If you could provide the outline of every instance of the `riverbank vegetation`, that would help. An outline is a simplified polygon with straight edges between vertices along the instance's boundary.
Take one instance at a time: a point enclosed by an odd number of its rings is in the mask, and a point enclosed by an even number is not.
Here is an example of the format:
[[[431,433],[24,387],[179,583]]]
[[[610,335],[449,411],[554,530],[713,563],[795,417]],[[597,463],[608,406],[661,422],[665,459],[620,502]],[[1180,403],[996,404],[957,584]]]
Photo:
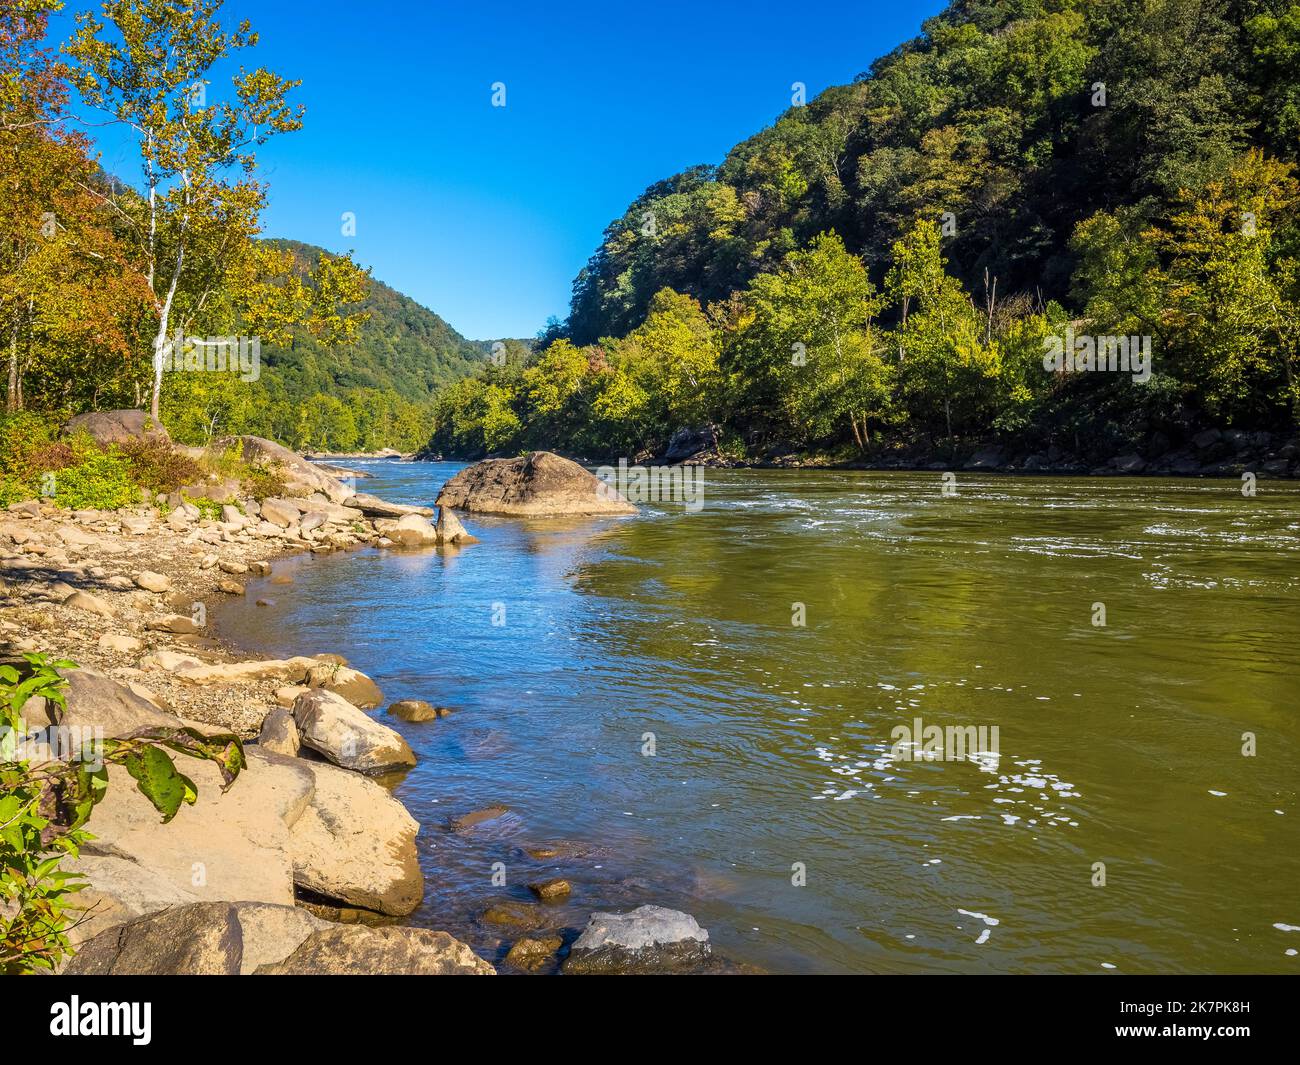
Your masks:
[[[726,449],[739,458],[800,449],[862,457],[898,440],[937,448],[992,440],[1099,455],[1172,447],[1206,425],[1295,433],[1300,347],[1300,190],[1294,172],[1300,122],[1300,6],[1283,0],[985,0],[955,3],[857,80],[790,107],[774,125],[735,147],[720,165],[693,168],[649,187],[606,231],[601,245],[576,280],[569,320],[552,328],[533,359],[486,367],[440,395],[430,452],[471,455],[546,446],[594,456],[661,452],[677,428],[713,422]],[[1043,357],[1068,326],[1081,343],[1104,347],[1108,337],[1150,339],[1152,374],[1048,372]]]
[[[227,33],[217,0],[107,0],[99,15],[82,15],[62,45],[50,39],[50,17],[64,7],[58,0],[21,0],[0,10],[0,278],[0,345],[6,369],[6,410],[35,412],[55,426],[79,411],[145,407],[181,442],[203,445],[214,436],[245,432],[274,438],[300,449],[368,450],[390,445],[412,449],[427,437],[430,399],[437,388],[473,370],[485,355],[484,346],[467,341],[434,314],[367,276],[350,258],[291,241],[262,239],[259,220],[269,192],[257,166],[256,150],[272,136],[291,135],[304,121],[305,109],[294,102],[298,83],[257,67],[218,82],[214,70],[254,55],[258,37],[246,22]],[[128,132],[138,150],[140,174],[106,174],[87,131],[107,127]],[[214,356],[225,369],[173,373],[194,351],[202,364]],[[255,343],[258,363],[232,357]],[[234,337],[229,350],[209,343]]]

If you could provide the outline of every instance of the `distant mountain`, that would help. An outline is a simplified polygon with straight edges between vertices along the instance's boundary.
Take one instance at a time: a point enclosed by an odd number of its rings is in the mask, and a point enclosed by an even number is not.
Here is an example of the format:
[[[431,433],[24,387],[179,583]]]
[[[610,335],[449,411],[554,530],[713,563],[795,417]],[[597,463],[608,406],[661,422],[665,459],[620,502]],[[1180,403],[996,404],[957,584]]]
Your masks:
[[[300,337],[288,348],[265,344],[261,352],[265,363],[291,395],[336,394],[355,388],[378,389],[418,402],[428,398],[439,387],[474,373],[490,355],[492,341],[468,341],[437,314],[380,281],[374,279],[369,296],[362,307],[372,316],[361,328],[357,344],[330,348],[308,336]],[[274,245],[290,249],[305,265],[315,261],[325,250],[296,240],[274,240]]]

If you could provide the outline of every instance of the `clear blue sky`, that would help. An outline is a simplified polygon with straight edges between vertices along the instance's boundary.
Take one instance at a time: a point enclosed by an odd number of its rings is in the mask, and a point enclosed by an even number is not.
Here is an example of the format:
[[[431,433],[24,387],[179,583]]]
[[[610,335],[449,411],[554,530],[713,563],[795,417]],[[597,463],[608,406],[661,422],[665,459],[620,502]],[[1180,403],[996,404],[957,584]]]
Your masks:
[[[485,0],[424,2],[417,0],[225,0],[224,19],[250,18],[262,41],[243,61],[304,82],[295,95],[307,108],[304,130],[274,139],[259,152],[261,174],[271,185],[264,232],[354,253],[382,280],[432,309],[472,340],[534,335],[551,315],[565,317],[573,277],[597,246],[604,227],[650,184],[698,163],[718,163],[732,144],[771,123],[789,105],[791,82],[805,82],[809,98],[830,85],[848,82],[875,59],[918,32],[921,21],[945,7],[943,0],[815,3],[662,0],[656,3]],[[127,180],[138,179],[138,163],[109,132],[99,131],[105,166]],[[491,107],[491,84],[506,83],[506,107]],[[340,215],[356,214],[356,237],[341,236]],[[51,35],[67,35],[71,20],[66,10]],[[86,8],[88,0],[70,0],[68,10]]]

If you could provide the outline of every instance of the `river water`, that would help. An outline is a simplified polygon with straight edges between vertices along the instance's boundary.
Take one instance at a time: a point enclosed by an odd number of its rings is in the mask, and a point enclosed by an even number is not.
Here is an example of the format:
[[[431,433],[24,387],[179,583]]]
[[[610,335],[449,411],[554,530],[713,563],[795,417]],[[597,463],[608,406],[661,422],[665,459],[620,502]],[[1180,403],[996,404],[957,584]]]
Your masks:
[[[1263,481],[1252,499],[1235,482],[959,476],[952,496],[937,473],[708,471],[702,510],[648,504],[637,518],[533,522],[470,516],[466,524],[483,542],[464,549],[344,553],[277,563],[293,585],[251,581],[247,599],[222,608],[218,623],[226,638],[263,652],[338,652],[379,681],[387,699],[414,697],[453,707],[452,716],[427,725],[395,722],[421,760],[395,790],[423,826],[419,846],[429,883],[414,923],[451,930],[496,962],[513,938],[478,922],[480,911],[503,898],[528,900],[527,883],[562,875],[574,885],[568,902],[546,907],[550,925],[577,930],[592,910],[656,903],[693,912],[729,959],[780,972],[1300,972],[1300,489]],[[369,462],[365,489],[394,500],[428,504],[460,464]],[[997,753],[908,760],[894,742],[920,724],[996,729]],[[444,830],[446,819],[497,802],[511,813],[461,836]],[[523,848],[558,839],[564,856],[537,862]]]

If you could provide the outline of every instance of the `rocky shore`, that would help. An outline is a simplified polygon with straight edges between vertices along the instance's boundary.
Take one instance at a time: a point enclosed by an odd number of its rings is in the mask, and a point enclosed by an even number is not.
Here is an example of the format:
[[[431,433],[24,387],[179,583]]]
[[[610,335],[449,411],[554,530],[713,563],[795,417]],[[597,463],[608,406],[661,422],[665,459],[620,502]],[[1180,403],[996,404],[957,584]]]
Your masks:
[[[249,577],[292,580],[276,571],[275,560],[300,552],[323,554],[357,548],[457,548],[474,540],[446,506],[435,525],[430,509],[399,506],[361,493],[271,442],[245,438],[245,458],[274,465],[285,486],[283,494],[258,500],[239,496],[230,484],[195,485],[172,497],[117,511],[68,511],[36,499],[0,512],[0,660],[36,651],[73,660],[63,716],[35,701],[24,710],[28,730],[89,728],[105,739],[179,721],[204,730],[233,732],[246,740],[248,767],[224,794],[215,767],[201,762],[180,767],[196,782],[198,799],[165,825],[124,769],[110,768],[110,787],[88,825],[95,838],[63,867],[81,874],[90,885],[75,898],[83,911],[70,935],[78,950],[65,971],[80,973],[490,973],[493,967],[448,933],[397,925],[423,903],[425,883],[416,853],[417,821],[382,785],[417,761],[402,735],[366,712],[384,705],[381,689],[333,649],[311,648],[289,659],[249,659],[213,636],[207,617],[226,598],[245,595]],[[645,906],[629,915],[595,914],[573,951],[572,972],[680,971],[684,959],[708,968],[707,934],[686,915]],[[549,936],[515,941],[506,960],[516,971],[555,970],[563,939]],[[430,720],[439,710],[415,699],[393,706],[393,719]]]

